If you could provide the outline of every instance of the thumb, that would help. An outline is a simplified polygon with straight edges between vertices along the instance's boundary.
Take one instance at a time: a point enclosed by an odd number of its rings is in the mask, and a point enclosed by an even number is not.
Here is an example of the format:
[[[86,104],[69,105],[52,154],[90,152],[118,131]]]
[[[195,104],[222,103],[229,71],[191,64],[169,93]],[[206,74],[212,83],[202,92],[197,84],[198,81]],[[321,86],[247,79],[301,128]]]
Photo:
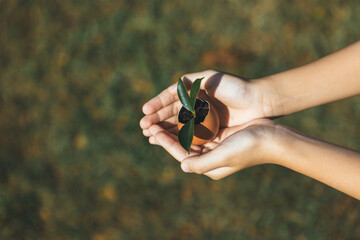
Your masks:
[[[181,167],[184,172],[202,174],[215,169],[222,167],[227,166],[228,162],[228,159],[227,154],[224,154],[224,149],[220,146],[219,146],[214,149],[206,153],[200,154],[202,155],[192,156],[188,157],[183,160],[181,164]]]
[[[196,79],[203,78],[202,82],[201,83],[200,89],[206,90],[207,94],[209,89],[210,91],[218,85],[224,73],[219,72],[212,70],[208,70],[200,72],[185,74],[182,78],[183,81],[185,85],[189,90],[192,84]]]

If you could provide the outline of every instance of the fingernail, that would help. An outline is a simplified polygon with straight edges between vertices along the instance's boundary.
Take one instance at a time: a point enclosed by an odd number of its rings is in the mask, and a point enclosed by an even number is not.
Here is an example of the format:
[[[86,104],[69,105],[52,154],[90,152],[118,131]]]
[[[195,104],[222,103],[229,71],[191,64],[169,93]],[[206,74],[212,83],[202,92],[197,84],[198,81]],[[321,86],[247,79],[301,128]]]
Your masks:
[[[187,163],[182,163],[181,166],[182,170],[187,173],[191,173],[191,170],[189,168]]]

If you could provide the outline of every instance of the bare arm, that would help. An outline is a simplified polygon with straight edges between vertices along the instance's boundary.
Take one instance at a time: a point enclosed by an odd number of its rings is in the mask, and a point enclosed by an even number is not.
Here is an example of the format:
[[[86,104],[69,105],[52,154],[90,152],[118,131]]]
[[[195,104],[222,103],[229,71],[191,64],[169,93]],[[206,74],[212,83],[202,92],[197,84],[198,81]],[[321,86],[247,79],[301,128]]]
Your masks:
[[[181,166],[184,172],[203,174],[215,180],[221,179],[243,169],[262,164],[275,164],[283,166],[320,181],[334,188],[360,200],[360,153],[303,135],[291,129],[275,123],[267,119],[257,119],[240,126],[228,128],[221,130],[218,137],[212,142],[201,148],[198,146],[193,146],[190,157],[177,141],[175,135],[163,129],[159,125],[154,125],[149,129],[153,135],[149,138],[150,144],[160,145],[179,161],[181,162]]]
[[[263,88],[265,93],[268,93],[264,100],[271,104],[271,111],[267,111],[266,117],[289,114],[319,105],[360,94],[360,42],[357,42],[345,48],[312,63],[290,70],[269,76],[255,81]]]
[[[278,164],[313,178],[348,194],[360,200],[360,153],[302,135],[288,128],[275,124],[269,120],[260,118],[284,115],[299,111],[315,106],[360,94],[360,41],[335,53],[307,65],[260,79],[245,81],[232,75],[209,71],[185,75],[184,77],[192,81],[199,77],[205,77],[202,88],[209,96],[220,103],[217,107],[224,112],[227,117],[222,120],[222,128],[217,138],[207,145],[203,146],[195,146],[190,157],[186,153],[176,140],[176,120],[175,116],[178,110],[178,101],[175,95],[176,91],[171,87],[160,94],[145,104],[143,110],[146,115],[140,122],[144,135],[149,137],[150,144],[160,145],[181,162],[182,169],[186,172],[193,172],[206,175],[214,179],[220,179],[245,168],[260,164],[269,163]]]
[[[278,150],[277,155],[271,162],[278,164],[313,178],[343,192],[360,200],[360,153],[338,146],[315,139],[305,136],[285,127],[282,127],[286,133],[280,135],[280,137],[276,144]]]
[[[211,70],[184,75],[182,79],[192,82],[196,79],[204,77],[201,88],[211,99],[213,103],[217,103],[216,107],[222,114],[221,127],[230,127],[239,125],[258,118],[279,116],[289,114],[322,104],[338,100],[360,94],[360,41],[341,50],[312,63],[290,70],[259,79],[255,79],[248,81],[236,76]],[[151,135],[148,129],[152,124],[156,124],[160,122],[171,120],[175,112],[177,112],[180,105],[176,93],[176,85],[173,85],[146,103],[143,107],[143,112],[147,115],[142,119],[140,124],[144,131],[145,136]]]

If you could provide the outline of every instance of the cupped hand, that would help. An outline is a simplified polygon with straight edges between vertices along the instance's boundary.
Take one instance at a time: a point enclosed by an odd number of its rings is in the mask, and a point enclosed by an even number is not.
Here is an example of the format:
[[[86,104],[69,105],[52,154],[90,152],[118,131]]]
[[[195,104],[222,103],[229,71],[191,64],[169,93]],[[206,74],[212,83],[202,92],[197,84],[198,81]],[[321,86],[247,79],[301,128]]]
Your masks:
[[[271,88],[271,84],[267,84],[265,92],[264,84],[260,85],[257,81],[248,80],[228,74],[219,72],[212,70],[208,70],[202,72],[187,74],[182,77],[185,84],[190,89],[191,85],[196,79],[204,77],[201,86],[199,97],[208,100],[215,108],[218,113],[220,120],[220,128],[236,126],[258,118],[267,117],[271,115],[272,101],[268,98],[266,94]],[[166,129],[174,127],[177,123],[177,115],[181,105],[177,95],[176,84],[174,84],[143,105],[143,111],[145,115],[140,121],[140,125],[143,130],[144,135],[148,137],[152,135],[148,129],[155,123]],[[270,81],[261,81],[265,83]]]
[[[203,174],[213,179],[218,180],[234,173],[242,169],[261,164],[271,162],[272,156],[276,150],[276,146],[273,146],[275,133],[278,129],[277,125],[272,121],[268,119],[258,119],[239,126],[230,127],[221,129],[215,139],[204,145],[200,146],[192,145],[189,155],[181,146],[178,142],[175,129],[171,129],[166,130],[158,124],[154,124],[148,129],[151,134],[149,141],[152,144],[161,146],[180,162],[184,172],[191,172],[199,174]]]

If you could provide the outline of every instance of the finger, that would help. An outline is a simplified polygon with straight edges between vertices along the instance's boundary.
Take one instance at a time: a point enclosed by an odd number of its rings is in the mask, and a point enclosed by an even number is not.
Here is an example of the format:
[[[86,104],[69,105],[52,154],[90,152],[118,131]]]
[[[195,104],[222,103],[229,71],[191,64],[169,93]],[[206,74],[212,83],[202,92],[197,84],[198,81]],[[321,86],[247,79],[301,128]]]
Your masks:
[[[142,132],[145,137],[150,137],[157,133],[157,132],[162,131],[166,131],[170,133],[175,135],[176,138],[178,132],[178,128],[177,125],[171,124],[167,122],[162,122],[160,123],[151,125],[150,128],[146,129],[145,128]],[[150,130],[151,127],[151,132]]]
[[[182,76],[182,79],[185,85],[191,85],[196,79],[203,78],[202,82],[201,80],[201,84],[200,88],[202,89],[205,89],[206,84],[207,80],[216,74],[220,73],[219,72],[212,70],[206,70],[206,71],[184,74],[186,75]]]
[[[157,125],[154,125],[149,128],[149,130],[153,135],[159,144],[160,145],[162,146],[175,158],[180,161],[185,157],[187,157],[201,154],[203,148],[204,147],[195,145],[191,145],[190,152],[190,156],[183,148],[178,141],[178,140],[177,136]],[[158,138],[165,141],[160,142]],[[167,136],[163,136],[164,133]],[[183,158],[179,158],[180,155]]]
[[[150,100],[146,103],[143,106],[142,110],[144,114],[151,114],[168,105],[178,100],[176,88],[176,84],[173,84],[158,95]]]
[[[177,135],[178,131],[178,127],[177,125],[178,123],[177,116],[174,116],[162,122],[156,124],[162,127],[163,129],[168,131],[176,135]],[[147,137],[152,136],[151,131],[150,133],[149,129],[145,129],[141,132],[143,132],[143,135]]]
[[[146,129],[142,131],[143,135],[147,137],[148,137],[152,136],[151,132],[147,129]]]
[[[148,129],[153,136],[154,136],[158,133],[161,132],[166,131],[164,128],[157,124],[152,125],[149,129]]]
[[[160,132],[166,132],[173,140],[178,142],[177,134],[178,130],[177,127],[166,129],[165,129],[160,126],[156,124],[150,127],[149,130],[153,136]],[[203,151],[203,147],[201,146],[196,145],[192,144],[190,148],[190,155],[187,156],[191,156],[191,154],[200,153]]]
[[[174,127],[169,127],[167,128],[163,127],[164,130],[174,135],[175,136],[177,136],[178,131],[178,127],[176,126],[172,126]],[[153,136],[151,132],[147,129],[145,130],[143,130],[143,135],[147,137]],[[160,123],[159,125],[162,127],[162,126]]]
[[[178,137],[174,134],[170,132],[166,129],[165,129],[161,126],[157,124],[152,125],[149,129],[148,129],[152,136],[154,136],[160,132],[166,132],[169,136],[170,137],[174,140],[178,139],[176,138]]]
[[[181,162],[188,154],[185,149],[182,148],[182,147],[177,140],[173,139],[169,134],[164,131],[160,131],[155,135],[154,136],[158,143],[170,154],[176,159]]]
[[[175,126],[179,125],[178,124],[178,116],[176,115],[177,116],[173,116],[167,119],[160,123],[159,123],[162,127],[167,128]]]
[[[245,94],[248,94],[247,89],[245,84],[246,80],[233,75],[215,71],[213,70],[207,70],[202,72],[196,73],[187,74],[183,76],[183,80],[186,85],[191,85],[196,79],[204,77],[204,78],[201,82],[201,89],[205,90],[206,94],[212,98],[218,99],[214,102],[216,107],[219,103],[221,107],[224,103],[227,106],[238,106],[239,97]]]
[[[149,140],[148,140],[150,144],[156,145],[160,145],[159,144],[155,137],[153,136],[149,137]]]
[[[219,145],[219,146],[211,151],[202,154],[197,156],[189,157],[188,157],[182,161],[181,168],[182,168],[184,172],[192,172],[196,173],[201,174],[205,173],[217,168],[224,167],[228,165],[228,159],[225,154],[224,156],[224,151],[222,150],[222,146]]]
[[[161,126],[156,124],[153,125],[148,129],[152,136],[154,136],[159,132],[160,132],[164,131],[170,134],[172,138],[177,139],[177,135],[176,135],[178,131],[177,126],[171,128],[165,129]]]
[[[188,86],[192,84],[195,80],[199,78],[203,78],[200,88],[204,90],[208,96],[217,98],[222,99],[222,101],[226,99],[231,101],[235,97],[232,95],[238,96],[239,94],[238,83],[239,85],[239,78],[235,76],[212,70],[207,70],[202,72],[194,73],[184,75],[183,78],[184,83]],[[230,100],[228,95],[231,95]]]
[[[146,129],[150,127],[153,124],[155,124],[163,121],[172,117],[177,116],[178,113],[181,107],[182,106],[180,101],[176,101],[176,102],[164,107],[156,112],[145,116],[140,120],[140,125],[142,129]]]

